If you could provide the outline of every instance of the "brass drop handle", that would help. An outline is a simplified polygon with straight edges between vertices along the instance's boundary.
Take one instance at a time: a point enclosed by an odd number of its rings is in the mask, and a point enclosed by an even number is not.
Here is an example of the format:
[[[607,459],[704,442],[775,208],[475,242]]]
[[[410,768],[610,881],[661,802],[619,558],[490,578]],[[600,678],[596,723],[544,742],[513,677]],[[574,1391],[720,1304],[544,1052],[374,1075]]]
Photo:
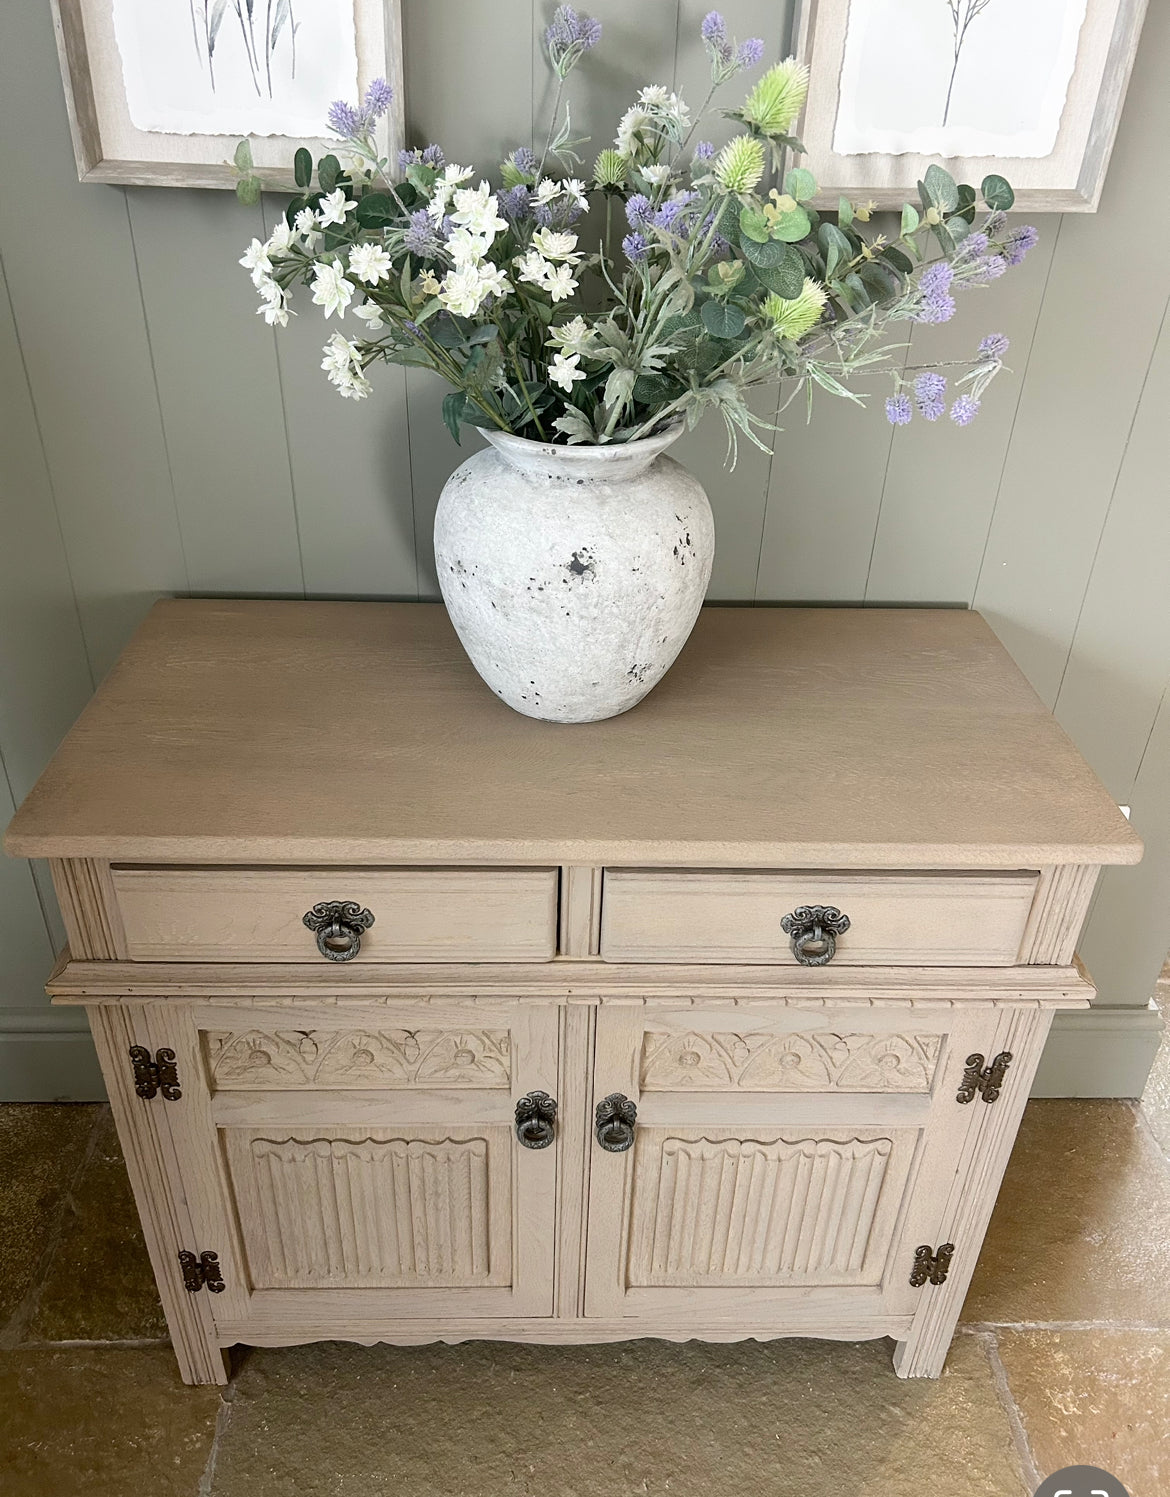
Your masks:
[[[525,1147],[531,1149],[544,1149],[554,1142],[557,1111],[557,1103],[549,1094],[541,1090],[534,1090],[523,1097],[517,1102],[515,1110],[515,1130],[518,1141]]]
[[[836,951],[836,938],[850,928],[850,918],[834,906],[801,906],[781,919],[781,929],[790,936],[793,955],[799,964],[811,966],[823,966],[832,960]]]
[[[328,960],[339,962],[352,960],[360,952],[362,932],[369,929],[375,921],[373,914],[352,901],[331,901],[316,904],[303,917],[304,926],[316,933],[316,942],[319,952]]]
[[[597,1104],[595,1111],[595,1134],[600,1147],[609,1152],[624,1152],[632,1146],[637,1115],[637,1108],[634,1102],[621,1093],[612,1093]]]

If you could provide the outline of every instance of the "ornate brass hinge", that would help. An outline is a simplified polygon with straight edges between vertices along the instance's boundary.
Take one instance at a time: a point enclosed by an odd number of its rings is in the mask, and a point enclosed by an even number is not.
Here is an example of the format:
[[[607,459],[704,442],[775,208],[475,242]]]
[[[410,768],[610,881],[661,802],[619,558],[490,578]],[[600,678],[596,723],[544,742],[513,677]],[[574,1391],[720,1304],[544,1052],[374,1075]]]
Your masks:
[[[1005,1073],[1013,1057],[1011,1052],[1002,1051],[984,1068],[984,1055],[978,1052],[968,1055],[961,1083],[955,1098],[961,1104],[971,1103],[977,1091],[981,1093],[984,1102],[990,1104],[998,1099],[1003,1083]]]
[[[189,1292],[198,1292],[205,1286],[212,1293],[224,1292],[225,1286],[221,1273],[217,1253],[210,1251],[203,1251],[198,1257],[192,1252],[183,1249],[178,1255],[182,1271],[185,1289]]]
[[[928,1244],[919,1246],[915,1251],[914,1263],[909,1281],[912,1287],[921,1287],[929,1282],[934,1285],[945,1284],[955,1245],[948,1243],[933,1251]]]
[[[181,1099],[175,1052],[169,1048],[159,1048],[153,1060],[147,1047],[132,1044],[129,1048],[129,1055],[132,1062],[136,1094],[147,1101],[160,1092],[165,1100],[172,1101]]]

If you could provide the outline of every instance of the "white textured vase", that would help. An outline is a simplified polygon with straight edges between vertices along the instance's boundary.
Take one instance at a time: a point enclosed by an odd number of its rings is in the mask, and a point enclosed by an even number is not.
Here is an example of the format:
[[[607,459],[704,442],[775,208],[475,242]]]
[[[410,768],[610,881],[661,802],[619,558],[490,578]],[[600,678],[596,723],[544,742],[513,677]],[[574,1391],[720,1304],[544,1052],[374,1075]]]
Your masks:
[[[703,487],[680,464],[663,454],[679,431],[614,446],[555,446],[485,429],[491,446],[464,461],[443,487],[435,519],[435,555],[442,594],[456,631],[479,675],[510,707],[530,717],[561,722],[584,722],[610,718],[633,707],[661,680],[691,633],[709,582],[714,550],[714,519]]]

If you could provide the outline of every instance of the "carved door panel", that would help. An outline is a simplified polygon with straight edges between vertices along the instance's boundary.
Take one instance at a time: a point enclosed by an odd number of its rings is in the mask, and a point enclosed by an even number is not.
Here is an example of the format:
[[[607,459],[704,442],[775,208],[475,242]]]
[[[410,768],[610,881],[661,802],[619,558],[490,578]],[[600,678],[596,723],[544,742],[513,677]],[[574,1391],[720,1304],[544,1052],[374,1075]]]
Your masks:
[[[591,1145],[585,1311],[603,1318],[636,1316],[696,1327],[780,1323],[796,1334],[802,1325],[884,1334],[902,1328],[916,1305],[909,1279],[915,1246],[933,1241],[973,1109],[955,1102],[965,1056],[979,1034],[979,1021],[941,1008],[854,1008],[817,1011],[758,1006],[704,1010],[608,1007],[598,1015],[593,1105],[615,1092],[629,1098],[638,1110],[631,1148],[609,1153],[595,1137]],[[623,1142],[620,1120],[610,1141]]]
[[[217,1251],[225,1287],[215,1296],[214,1317],[223,1336],[262,1344],[266,1327],[274,1339],[298,1329],[322,1336],[351,1334],[381,1321],[551,1314],[552,1308],[554,1209],[560,1130],[549,1147],[522,1147],[515,1130],[515,1103],[532,1090],[556,1091],[558,1024],[555,1006],[503,1004],[489,1008],[354,1006],[338,1009],[154,1006],[148,1022],[176,1051],[183,1096],[166,1110],[181,1182],[200,1233],[195,1249]]]

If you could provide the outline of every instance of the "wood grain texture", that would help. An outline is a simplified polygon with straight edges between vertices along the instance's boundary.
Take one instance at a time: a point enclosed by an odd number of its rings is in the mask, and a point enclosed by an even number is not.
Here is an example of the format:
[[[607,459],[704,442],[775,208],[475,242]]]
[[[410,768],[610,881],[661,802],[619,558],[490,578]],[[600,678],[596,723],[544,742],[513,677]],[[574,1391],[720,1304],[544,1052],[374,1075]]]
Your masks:
[[[331,869],[139,868],[116,866],[109,880],[125,932],[125,954],[134,960],[323,962],[314,933],[304,925],[304,915],[321,901],[353,901],[375,915],[352,965],[391,961],[537,961],[551,959],[556,949],[558,875],[556,869]]]
[[[598,955],[600,947],[600,936],[603,872],[601,868],[567,864],[561,871],[559,951],[561,955],[581,958]]]
[[[1066,865],[1041,869],[1018,960],[1030,963],[1064,965],[1071,962],[1096,889],[1100,869],[1092,865],[1081,867]]]
[[[125,933],[108,863],[97,859],[51,860],[50,869],[66,929],[70,951],[81,959],[97,961],[116,961],[127,957],[128,951]]]
[[[977,615],[951,610],[706,610],[671,675],[635,712],[569,733],[510,713],[475,677],[438,606],[172,600],[158,605],[10,826],[5,845],[23,855],[102,856],[121,861],[634,863],[843,868],[1016,868],[1066,862],[1131,862],[1140,856],[1140,841]],[[170,739],[165,757],[152,746],[164,723]]]
[[[998,966],[1016,963],[1036,881],[1034,874],[875,875],[819,873],[781,874],[699,871],[609,870],[606,875],[600,952],[604,960],[661,962],[765,962],[797,965],[790,938],[781,927],[783,918],[801,906],[826,906],[844,911],[852,923],[837,939],[832,962],[838,966]]]

